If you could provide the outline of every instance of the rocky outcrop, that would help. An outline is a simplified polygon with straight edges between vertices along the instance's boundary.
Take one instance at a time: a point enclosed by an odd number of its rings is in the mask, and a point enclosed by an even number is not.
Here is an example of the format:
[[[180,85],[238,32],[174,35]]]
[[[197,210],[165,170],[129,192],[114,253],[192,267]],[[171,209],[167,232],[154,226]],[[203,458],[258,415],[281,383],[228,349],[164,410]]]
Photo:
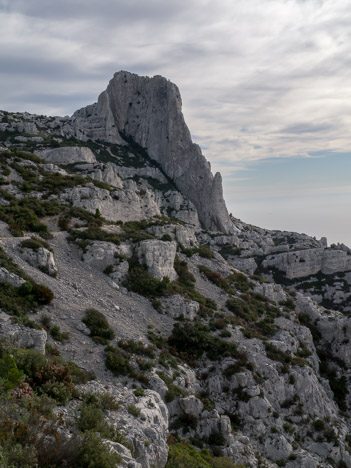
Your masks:
[[[323,274],[329,275],[338,272],[351,271],[351,256],[346,251],[340,250],[318,248],[306,250],[290,252],[268,256],[261,265],[265,268],[273,267],[285,273],[286,277],[289,279],[299,278],[314,275],[320,272]]]
[[[174,295],[169,298],[162,300],[162,312],[167,314],[174,318],[181,318],[191,320],[191,321],[195,319],[200,307],[199,303],[195,301],[187,300],[181,295]]]
[[[187,248],[198,247],[198,242],[195,233],[194,229],[190,227],[181,225],[168,225],[162,226],[156,225],[147,229],[147,233],[148,232],[154,235],[159,238],[161,238],[164,236],[169,236],[173,240],[175,240],[184,247]]]
[[[122,455],[125,461],[125,466],[136,468],[142,467],[143,468],[164,467],[167,461],[168,451],[168,447],[166,441],[168,433],[168,412],[167,407],[161,398],[159,394],[151,390],[145,390],[145,396],[136,397],[131,389],[125,387],[105,386],[96,382],[83,386],[84,392],[92,392],[96,394],[108,392],[118,400],[121,405],[117,412],[111,411],[105,421],[117,428],[133,448],[133,455],[122,446],[117,446],[112,442],[108,442],[112,448]],[[131,414],[130,407],[135,408],[135,415]]]
[[[56,276],[58,271],[56,266],[54,256],[53,254],[54,253],[43,247],[37,248],[39,249],[24,248],[21,253],[21,256],[31,265],[54,277]]]
[[[11,272],[9,272],[6,268],[2,267],[0,269],[0,282],[5,282],[9,283],[13,286],[16,287],[20,287],[24,282],[25,284],[25,280],[19,276]]]
[[[149,156],[160,164],[165,173],[174,181],[179,190],[191,200],[196,206],[202,226],[208,229],[229,232],[233,229],[223,198],[221,174],[217,173],[213,178],[210,167],[197,144],[193,144],[181,110],[181,99],[178,87],[161,76],[150,78],[122,71],[115,74],[105,91],[100,95],[97,103],[77,111],[72,117],[76,135],[81,140],[99,139],[114,143],[122,143],[121,134],[127,139],[131,137],[137,144],[146,149]]]
[[[47,334],[45,330],[40,330],[28,328],[24,326],[19,325],[12,323],[10,316],[0,311],[0,339],[1,343],[7,343],[17,347],[28,348],[32,348],[36,349],[45,355],[45,347],[47,339]]]
[[[93,243],[87,246],[83,254],[82,258],[84,262],[101,271],[103,271],[107,266],[112,265],[116,262],[116,257],[118,256],[119,250],[118,246],[110,242],[94,241]]]
[[[39,151],[36,151],[36,154],[47,161],[55,164],[59,164],[63,165],[79,163],[83,162],[90,163],[96,162],[96,158],[90,148],[77,146],[75,147],[63,147],[52,149],[47,149]]]
[[[157,279],[162,280],[162,278],[166,276],[171,280],[175,280],[177,276],[173,266],[176,253],[177,245],[175,242],[167,242],[156,240],[146,240],[139,243],[136,251],[139,262],[146,265],[149,273]]]
[[[136,182],[130,179],[123,181],[123,189],[109,190],[100,188],[91,183],[86,184],[86,186],[77,186],[72,189],[68,189],[59,196],[61,200],[71,203],[76,207],[83,208],[88,211],[95,213],[98,209],[103,217],[111,221],[138,221],[162,215],[170,215],[181,221],[191,224],[198,228],[199,224],[197,213],[193,204],[180,193],[173,191],[167,192],[164,196],[148,188],[138,186]]]

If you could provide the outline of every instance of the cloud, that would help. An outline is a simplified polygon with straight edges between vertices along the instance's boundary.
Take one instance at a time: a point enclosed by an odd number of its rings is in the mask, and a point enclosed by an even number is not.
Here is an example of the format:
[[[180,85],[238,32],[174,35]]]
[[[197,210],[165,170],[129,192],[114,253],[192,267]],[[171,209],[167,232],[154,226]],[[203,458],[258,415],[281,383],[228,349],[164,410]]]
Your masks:
[[[0,83],[2,90],[0,107],[15,111],[26,110],[37,113],[72,114],[77,108],[95,101],[116,70],[124,69],[147,75],[162,74],[176,83],[181,90],[185,116],[191,131],[216,170],[222,170],[240,161],[257,160],[269,157],[305,157],[316,151],[347,151],[350,147],[351,104],[349,88],[351,64],[349,56],[351,10],[347,0],[216,0],[150,0],[146,2],[139,0],[62,0],[58,2],[43,0],[1,0],[0,5]]]

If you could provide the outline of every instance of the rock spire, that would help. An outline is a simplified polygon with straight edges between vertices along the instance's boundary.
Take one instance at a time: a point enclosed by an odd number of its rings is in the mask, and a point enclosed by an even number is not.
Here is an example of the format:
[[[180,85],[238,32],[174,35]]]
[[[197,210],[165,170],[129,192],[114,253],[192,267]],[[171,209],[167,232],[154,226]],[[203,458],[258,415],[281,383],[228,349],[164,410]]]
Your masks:
[[[97,103],[78,110],[73,116],[76,136],[81,139],[98,139],[119,144],[123,143],[123,138],[131,137],[135,142],[145,149],[150,157],[161,165],[162,169],[175,183],[178,189],[192,201],[197,208],[200,221],[204,229],[232,232],[233,228],[223,197],[222,182],[220,173],[213,176],[209,163],[202,154],[200,147],[192,142],[190,132],[183,118],[181,97],[177,86],[161,76],[145,77],[123,71],[114,74],[106,90],[100,94]]]

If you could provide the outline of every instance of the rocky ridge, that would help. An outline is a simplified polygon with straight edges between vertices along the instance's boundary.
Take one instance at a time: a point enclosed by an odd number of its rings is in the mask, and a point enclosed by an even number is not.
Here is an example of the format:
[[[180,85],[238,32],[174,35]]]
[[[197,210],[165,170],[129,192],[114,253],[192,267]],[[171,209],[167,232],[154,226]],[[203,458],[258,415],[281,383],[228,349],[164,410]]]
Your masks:
[[[195,198],[190,199],[187,186],[189,176],[207,188],[216,184],[201,153],[193,146],[180,110],[180,96],[176,87],[160,76],[151,79],[121,72],[116,75],[97,103],[67,118],[0,113],[1,148],[0,229],[1,243],[0,268],[0,336],[12,346],[36,349],[49,356],[53,346],[66,361],[73,361],[83,371],[94,373],[96,379],[77,387],[80,394],[55,410],[61,414],[60,436],[69,439],[74,433],[91,395],[108,395],[120,403],[103,412],[104,423],[118,431],[119,436],[105,435],[104,443],[121,456],[118,466],[141,468],[172,466],[183,457],[203,457],[199,467],[224,466],[310,468],[351,467],[349,382],[351,370],[350,337],[350,249],[343,245],[327,247],[326,239],[317,240],[302,234],[264,230],[227,217],[226,210],[214,208],[199,189]],[[14,310],[7,293],[29,298],[28,282],[34,290],[41,284],[51,289],[55,299],[23,309],[22,298]],[[113,332],[108,339],[93,336],[85,317],[90,308],[102,313]],[[189,160],[187,176],[177,170],[182,150]],[[213,219],[211,209],[220,216]],[[208,448],[210,456],[199,450]]]

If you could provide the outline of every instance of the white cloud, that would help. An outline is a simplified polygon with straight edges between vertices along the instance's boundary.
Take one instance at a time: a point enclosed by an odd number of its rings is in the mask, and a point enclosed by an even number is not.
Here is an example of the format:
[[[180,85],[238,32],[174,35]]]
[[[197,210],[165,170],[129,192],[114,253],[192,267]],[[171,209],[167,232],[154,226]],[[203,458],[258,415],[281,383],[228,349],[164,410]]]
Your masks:
[[[140,0],[62,0],[58,2],[43,0],[1,0],[0,5],[0,63],[1,107],[10,110],[26,110],[39,113],[67,114],[95,100],[115,71],[125,69],[147,75],[162,74],[178,84],[182,93],[186,119],[192,132],[216,170],[225,169],[234,162],[281,156],[306,156],[313,151],[346,151],[350,148],[351,102],[351,63],[349,56],[351,10],[347,0],[187,0],[151,0],[147,3]]]

